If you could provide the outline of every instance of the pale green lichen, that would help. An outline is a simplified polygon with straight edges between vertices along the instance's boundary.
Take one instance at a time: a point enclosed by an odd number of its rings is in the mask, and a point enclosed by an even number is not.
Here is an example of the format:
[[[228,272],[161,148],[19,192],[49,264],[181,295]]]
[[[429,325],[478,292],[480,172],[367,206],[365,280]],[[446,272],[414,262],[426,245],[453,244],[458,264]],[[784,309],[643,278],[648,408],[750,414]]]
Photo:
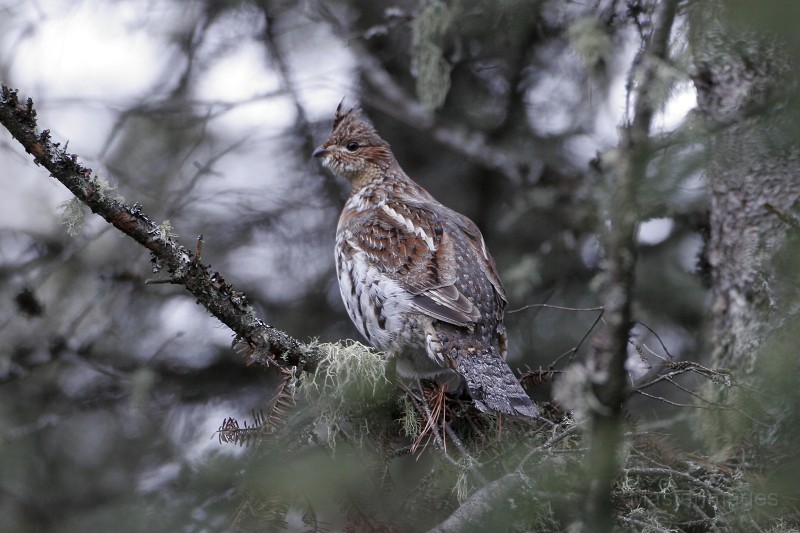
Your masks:
[[[95,174],[91,179],[91,183],[94,189],[94,192],[100,200],[104,200],[110,197],[110,193],[118,189],[118,185],[113,185],[105,178]],[[124,203],[124,197],[115,194],[112,199],[122,203]]]
[[[161,224],[157,226],[159,233],[159,239],[165,242],[178,237],[178,234],[173,232],[173,227],[170,220],[166,218]]]
[[[422,430],[422,425],[418,416],[415,408],[407,395],[402,395],[400,399],[402,416],[399,420],[404,434],[412,439],[416,439],[420,434]]]
[[[59,206],[62,212],[61,219],[61,223],[65,225],[68,235],[75,238],[81,231],[85,223],[85,217],[84,204],[78,199],[73,197],[72,199],[62,202]]]
[[[63,202],[58,206],[62,212],[60,222],[65,225],[68,235],[72,237],[79,235],[85,224],[85,206],[76,196],[68,200]],[[111,185],[108,180],[98,175],[93,175],[90,179],[93,194],[100,200],[105,200],[110,197],[110,193],[117,189],[117,185]],[[124,202],[124,197],[114,194],[113,199],[119,202]]]
[[[610,36],[601,25],[600,21],[593,17],[585,17],[577,20],[571,24],[568,30],[568,35],[570,43],[573,49],[582,59],[587,70],[591,70],[600,66],[606,62],[610,56],[613,48]]]
[[[391,392],[395,389],[386,377],[385,366],[385,355],[355,341],[348,341],[344,343],[310,343],[314,348],[323,355],[314,374],[305,376],[299,383],[299,389],[319,411],[319,422],[326,427],[328,444],[333,447],[338,433],[346,424],[348,432],[360,440],[370,433],[370,411],[380,408],[389,400],[394,401]],[[352,426],[352,420],[359,420],[358,428]]]
[[[459,468],[453,488],[453,493],[461,504],[471,496],[475,489],[470,482],[470,473],[478,470],[481,466],[477,460],[469,454],[465,454],[459,461]]]
[[[421,9],[419,14],[414,20],[412,30],[412,67],[416,77],[416,86],[418,98],[428,111],[439,108],[444,102],[451,85],[450,74],[452,67],[449,61],[445,58],[443,50],[446,35],[454,20],[454,12],[456,8],[448,5],[440,0],[429,0]]]

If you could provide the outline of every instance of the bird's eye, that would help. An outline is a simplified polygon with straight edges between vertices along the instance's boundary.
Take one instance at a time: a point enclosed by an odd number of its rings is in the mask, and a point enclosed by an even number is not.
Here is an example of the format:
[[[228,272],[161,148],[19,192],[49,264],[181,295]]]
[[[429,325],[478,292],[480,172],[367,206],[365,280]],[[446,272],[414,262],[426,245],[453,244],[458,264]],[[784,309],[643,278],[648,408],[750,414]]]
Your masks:
[[[359,147],[359,143],[354,141],[350,141],[346,146],[347,150],[352,152],[356,151]]]

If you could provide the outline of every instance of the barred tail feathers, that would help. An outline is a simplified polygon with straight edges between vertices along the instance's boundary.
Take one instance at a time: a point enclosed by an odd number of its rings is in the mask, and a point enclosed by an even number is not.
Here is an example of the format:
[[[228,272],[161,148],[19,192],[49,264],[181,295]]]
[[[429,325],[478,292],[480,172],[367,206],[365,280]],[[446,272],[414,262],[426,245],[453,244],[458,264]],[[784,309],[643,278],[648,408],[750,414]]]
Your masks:
[[[538,414],[538,410],[520,384],[507,364],[500,356],[496,348],[477,350],[470,348],[467,353],[459,354],[455,357],[457,369],[464,377],[470,394],[476,406],[483,411],[491,411],[519,416],[534,417]]]

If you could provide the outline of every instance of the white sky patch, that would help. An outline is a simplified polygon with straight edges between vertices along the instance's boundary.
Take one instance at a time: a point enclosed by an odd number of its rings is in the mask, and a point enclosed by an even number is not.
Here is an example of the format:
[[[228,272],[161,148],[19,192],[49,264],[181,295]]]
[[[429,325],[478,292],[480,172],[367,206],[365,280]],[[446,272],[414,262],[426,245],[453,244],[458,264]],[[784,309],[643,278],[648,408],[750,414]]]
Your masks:
[[[638,50],[637,38],[629,34],[625,44],[619,51],[614,61],[618,71],[609,81],[609,88],[607,105],[599,110],[595,117],[595,131],[603,144],[616,146],[619,142],[619,128],[624,125],[624,121],[628,118],[626,114],[626,105],[631,103],[628,98],[627,87],[628,81],[625,74],[633,63]]]
[[[668,238],[674,226],[674,221],[670,218],[656,218],[644,221],[639,225],[637,235],[637,241],[642,244],[649,245],[656,245]]]
[[[236,456],[246,453],[247,447],[228,444],[220,444],[217,433],[222,421],[229,417],[237,418],[241,422],[246,421],[252,425],[252,414],[243,409],[241,405],[235,405],[228,402],[210,403],[197,412],[193,413],[189,410],[182,409],[175,414],[181,420],[174,420],[186,426],[187,432],[198,437],[187,438],[178,443],[184,451],[184,455],[189,463],[206,463],[210,454],[220,454]]]
[[[353,72],[356,68],[356,62],[347,44],[334,34],[328,25],[307,21],[296,32],[286,28],[280,35],[281,45],[298,98],[310,121],[330,121],[338,103],[345,97],[345,105],[354,106],[360,104],[360,96],[355,85]]]
[[[84,99],[98,98],[106,101],[112,94],[114,98],[138,97],[153,84],[163,62],[168,61],[168,54],[164,54],[164,44],[152,36],[142,27],[135,27],[134,20],[142,5],[130,2],[100,3],[87,1],[74,4],[49,2],[46,7],[49,17],[32,23],[33,29],[21,27],[17,36],[6,35],[6,43],[16,43],[12,73],[14,83],[25,87],[30,94],[47,93],[50,98],[79,95]],[[35,10],[31,14],[38,17]]]
[[[288,51],[286,55],[295,58],[289,61],[290,74],[293,79],[296,96],[310,121],[331,121],[336,107],[343,99],[346,106],[357,107],[361,106],[360,95],[352,84],[355,63],[345,45],[331,47],[331,41],[320,42],[320,47],[327,47],[325,63],[319,64],[317,57],[309,57],[306,49]],[[331,35],[329,39],[336,39]]]
[[[690,111],[697,106],[696,92],[691,82],[683,81],[676,84],[670,96],[662,108],[655,113],[651,128],[653,133],[663,133],[675,130],[682,122]],[[635,92],[628,100],[626,87],[628,80],[625,75],[616,75],[611,81],[609,93],[609,106],[605,109],[599,109],[596,118],[596,130],[601,135],[605,133],[616,133],[616,127],[623,125],[626,117],[626,104],[635,105],[635,100],[639,95]],[[638,50],[638,42],[634,39],[624,48],[618,60],[625,66],[624,71],[632,65]]]
[[[526,93],[525,102],[529,109],[530,121],[531,126],[541,135],[558,135],[567,132],[574,120],[572,113],[575,108],[574,104],[585,96],[578,93],[579,89],[566,73],[559,73],[541,79],[537,85]]]
[[[176,409],[170,409],[164,414],[167,432],[173,443],[181,452],[175,461],[155,465],[142,471],[137,482],[137,489],[146,493],[160,490],[176,480],[185,468],[198,464],[205,464],[212,455],[240,456],[247,452],[246,447],[220,443],[217,434],[221,422],[230,416],[239,417],[240,420],[247,420],[247,415],[241,412],[241,407],[224,401],[222,402],[210,402],[204,405],[189,406]]]
[[[179,343],[186,342],[188,347],[194,351],[190,356],[180,359],[183,364],[201,367],[208,362],[208,358],[213,358],[216,354],[216,349],[221,346],[229,346],[231,341],[231,332],[216,319],[210,316],[204,308],[196,303],[192,298],[173,298],[165,302],[158,310],[160,317],[163,339],[174,339]],[[204,339],[202,347],[193,343],[198,339]]]
[[[698,259],[702,251],[704,244],[702,236],[696,233],[684,237],[680,244],[680,252],[678,256],[681,266],[685,272],[695,272],[698,267]]]
[[[355,107],[361,104],[359,96],[348,83],[352,81],[353,59],[342,49],[330,50],[331,54],[326,62],[326,67],[332,64],[339,65],[335,68],[325,68],[321,75],[312,79],[300,79],[298,95],[310,120],[332,121],[335,109],[339,102],[343,99],[346,106]]]
[[[73,197],[67,189],[53,179],[43,179],[41,168],[35,166],[33,162],[14,157],[7,157],[5,153],[0,153],[0,167],[2,171],[0,178],[0,187],[14,192],[0,195],[0,230],[12,229],[35,234],[39,232],[49,233],[60,224],[61,210],[57,207],[63,202],[69,200]],[[29,207],[36,206],[35,210]]]
[[[688,81],[679,85],[674,93],[668,100],[663,109],[654,116],[652,129],[654,133],[662,133],[675,130],[684,120],[690,111],[697,107],[696,91]]]
[[[618,144],[619,140],[619,128],[623,123],[625,115],[625,83],[623,77],[617,76],[612,80],[609,92],[607,104],[599,107],[594,119],[594,130],[599,143],[603,146],[614,146]]]
[[[251,42],[235,47],[234,53],[228,54],[222,58],[211,68],[206,72],[196,91],[199,98],[233,103],[249,99],[278,90],[279,84],[276,76],[264,68],[265,59],[263,51],[263,45]]]
[[[204,73],[197,86],[196,93],[199,99],[203,101],[237,104],[235,108],[216,119],[215,124],[234,130],[242,131],[252,127],[262,127],[267,124],[270,129],[282,129],[290,126],[295,117],[294,109],[288,97],[279,95],[280,81],[276,73],[267,68],[262,44],[251,41],[236,47],[232,53],[223,57]]]

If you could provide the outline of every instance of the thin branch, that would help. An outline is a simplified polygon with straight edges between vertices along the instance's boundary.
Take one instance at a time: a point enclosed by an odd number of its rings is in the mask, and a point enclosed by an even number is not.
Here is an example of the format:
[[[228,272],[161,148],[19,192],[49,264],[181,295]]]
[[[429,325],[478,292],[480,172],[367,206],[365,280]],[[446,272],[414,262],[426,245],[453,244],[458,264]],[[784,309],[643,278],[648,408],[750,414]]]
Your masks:
[[[701,487],[710,492],[724,498],[731,497],[729,493],[690,474],[672,468],[666,467],[631,467],[624,470],[624,475],[650,475],[670,477],[678,477],[686,480],[691,484]]]
[[[639,320],[638,323],[649,331],[657,339],[665,353],[666,353],[670,361],[676,360],[669,351],[661,338],[658,333],[645,323]],[[656,353],[648,348],[649,351],[660,359],[664,360],[664,358],[660,356]]]
[[[795,230],[800,229],[800,219],[792,214],[779,209],[773,205],[769,203],[764,203],[763,208],[777,217],[783,222]]]
[[[208,266],[195,261],[192,253],[148,217],[138,204],[128,205],[111,196],[103,181],[78,162],[78,157],[70,153],[51,140],[49,130],[38,131],[32,98],[22,103],[15,91],[3,85],[0,94],[0,122],[34,159],[35,163],[43,167],[95,213],[151,252],[155,265],[166,269],[172,282],[183,285],[209,312],[255,348],[250,357],[251,362],[266,365],[295,366],[300,370],[313,371],[320,356],[317,351],[283,332],[267,325],[257,317],[244,293],[237,291],[216,272],[212,272]]]
[[[578,422],[571,425],[550,437],[546,442],[535,448],[526,454],[517,467],[518,472],[522,473],[524,465],[534,456],[545,452],[549,450],[563,439],[582,429],[582,423]]]
[[[712,371],[694,363],[693,364],[654,378],[646,382],[639,385],[628,393],[629,395],[638,394],[661,402],[667,404],[683,408],[723,410],[733,411],[738,413],[755,423],[768,428],[770,424],[760,420],[739,408],[735,406],[729,405],[719,402],[710,401],[694,391],[677,383],[674,378],[684,373],[692,372],[713,381],[716,375],[722,373]],[[678,389],[686,393],[700,401],[702,403],[687,403],[670,400],[662,396],[648,393],[643,390],[661,382],[668,382]],[[731,386],[740,386],[736,383],[732,383]],[[699,371],[698,368],[701,368],[707,372]]]
[[[576,308],[564,306],[553,305],[545,303],[539,304],[529,304],[522,307],[507,311],[505,313],[510,314],[515,313],[532,308],[544,308],[569,311],[585,312],[598,311],[602,312],[604,308],[600,306],[588,308]]]
[[[570,355],[569,359],[570,361],[579,350],[583,344],[597,325],[602,319],[604,310],[600,307],[600,312],[590,327],[586,331],[576,346],[569,350],[563,353],[555,359],[550,364],[551,368],[558,364],[563,357]]]
[[[629,517],[622,516],[618,518],[623,524],[631,526],[634,530],[647,531],[651,531],[659,533],[670,533],[671,530],[655,526],[647,522],[639,520]]]

